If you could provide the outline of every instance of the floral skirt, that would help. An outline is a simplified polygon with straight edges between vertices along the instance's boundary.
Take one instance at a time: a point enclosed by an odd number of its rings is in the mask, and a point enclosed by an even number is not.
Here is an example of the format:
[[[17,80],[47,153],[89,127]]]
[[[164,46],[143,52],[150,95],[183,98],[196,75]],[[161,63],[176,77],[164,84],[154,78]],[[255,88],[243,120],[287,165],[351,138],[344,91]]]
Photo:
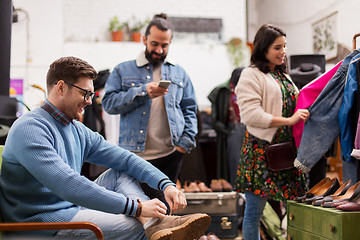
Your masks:
[[[305,174],[302,171],[295,168],[281,171],[272,171],[267,168],[265,156],[265,147],[269,145],[269,143],[252,135],[246,130],[244,141],[242,147],[240,160],[236,178],[235,189],[240,192],[250,191],[257,195],[278,201],[282,201],[288,199],[294,199],[297,195],[302,195],[307,191]],[[276,141],[276,135],[275,137],[275,143]]]

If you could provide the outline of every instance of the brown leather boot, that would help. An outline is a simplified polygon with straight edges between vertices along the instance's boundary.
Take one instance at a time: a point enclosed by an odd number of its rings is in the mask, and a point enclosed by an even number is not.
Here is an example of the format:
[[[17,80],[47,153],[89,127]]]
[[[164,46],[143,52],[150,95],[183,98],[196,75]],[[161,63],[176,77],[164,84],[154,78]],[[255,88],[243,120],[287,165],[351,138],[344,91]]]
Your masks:
[[[148,239],[151,240],[169,240],[167,239],[176,240],[191,240],[199,238],[208,228],[211,222],[211,218],[206,214],[192,214],[181,216],[167,216],[161,220],[160,219],[146,228],[145,232]]]

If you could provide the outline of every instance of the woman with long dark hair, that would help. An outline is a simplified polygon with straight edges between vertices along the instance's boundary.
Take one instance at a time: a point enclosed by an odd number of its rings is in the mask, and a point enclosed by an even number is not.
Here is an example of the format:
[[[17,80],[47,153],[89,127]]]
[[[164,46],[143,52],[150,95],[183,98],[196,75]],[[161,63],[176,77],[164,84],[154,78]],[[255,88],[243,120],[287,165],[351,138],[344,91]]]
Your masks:
[[[286,49],[286,34],[277,27],[265,24],[257,31],[254,41],[254,47],[251,57],[252,65],[243,70],[235,90],[240,111],[241,121],[247,126],[241,154],[235,187],[237,191],[245,193],[246,200],[243,224],[243,235],[245,240],[260,239],[259,229],[260,221],[267,199],[278,201],[295,198],[298,194],[302,194],[306,191],[305,176],[301,171],[295,168],[285,170],[273,171],[268,168],[265,155],[265,148],[272,144],[292,141],[292,126],[300,120],[305,121],[310,117],[307,109],[301,109],[294,113],[298,91],[295,85],[287,74]]]

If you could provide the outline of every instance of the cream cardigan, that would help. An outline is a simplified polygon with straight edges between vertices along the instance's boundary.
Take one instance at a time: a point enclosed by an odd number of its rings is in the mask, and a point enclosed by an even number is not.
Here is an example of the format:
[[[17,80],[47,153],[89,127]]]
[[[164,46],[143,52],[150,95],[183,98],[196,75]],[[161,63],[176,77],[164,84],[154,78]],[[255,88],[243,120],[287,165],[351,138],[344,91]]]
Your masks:
[[[247,67],[242,72],[235,90],[237,97],[237,102],[240,110],[241,122],[245,124],[249,133],[261,139],[271,142],[278,128],[279,127],[269,127],[273,117],[274,116],[282,117],[282,92],[276,80],[272,77],[270,73],[265,74],[255,67]],[[285,76],[292,82],[291,78],[287,75]],[[293,85],[298,93],[298,90],[294,84]]]

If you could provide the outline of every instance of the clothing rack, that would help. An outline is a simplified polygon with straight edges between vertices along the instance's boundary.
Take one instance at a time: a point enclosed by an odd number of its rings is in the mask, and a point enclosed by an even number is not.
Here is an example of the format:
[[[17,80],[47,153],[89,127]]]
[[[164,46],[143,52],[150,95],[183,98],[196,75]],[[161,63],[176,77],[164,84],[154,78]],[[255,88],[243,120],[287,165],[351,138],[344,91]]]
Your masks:
[[[354,35],[353,40],[353,50],[357,49],[356,48],[356,38],[360,36],[360,33],[358,33]]]

